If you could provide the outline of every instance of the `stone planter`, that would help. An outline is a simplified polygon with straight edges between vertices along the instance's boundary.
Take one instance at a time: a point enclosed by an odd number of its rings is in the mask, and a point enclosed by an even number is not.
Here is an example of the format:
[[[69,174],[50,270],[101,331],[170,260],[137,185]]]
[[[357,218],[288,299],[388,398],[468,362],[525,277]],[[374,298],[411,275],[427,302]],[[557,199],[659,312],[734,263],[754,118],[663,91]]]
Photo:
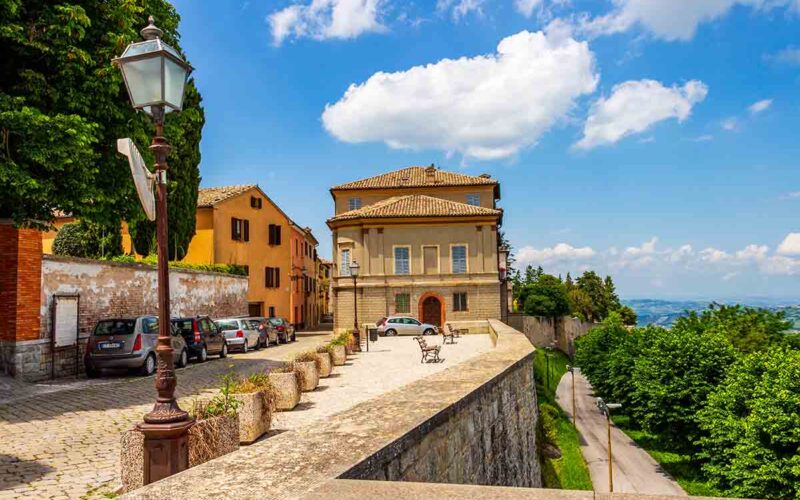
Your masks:
[[[189,452],[189,467],[195,466],[228,453],[235,451],[239,448],[239,423],[238,416],[221,416],[206,420],[198,421],[190,428],[188,444]],[[122,433],[121,438],[120,468],[122,485],[120,493],[125,493],[140,488],[144,485],[144,435],[135,428]]]
[[[239,416],[225,415],[198,421],[190,428],[188,444],[189,450],[189,467],[193,467],[237,450],[239,446]]]
[[[250,444],[264,434],[270,429],[272,414],[272,409],[265,403],[264,396],[264,391],[251,393],[233,394],[233,397],[239,401],[238,413],[239,417],[239,444]]]
[[[334,366],[341,366],[345,364],[347,354],[345,345],[334,345],[331,354],[332,362]]]
[[[297,373],[293,371],[286,373],[269,373],[269,379],[275,393],[275,409],[278,411],[288,411],[293,409],[300,402],[301,394]]]
[[[325,352],[326,353],[317,353],[317,367],[319,374],[319,378],[326,378],[331,375],[332,368],[332,364],[331,357],[329,353]]]
[[[349,339],[345,345],[345,349],[347,357],[348,356],[353,355],[354,351],[354,343],[352,339]]]
[[[317,369],[316,362],[312,361],[306,362],[294,362],[294,369],[297,374],[301,391],[304,392],[308,392],[312,391],[317,387],[319,380],[319,375]]]

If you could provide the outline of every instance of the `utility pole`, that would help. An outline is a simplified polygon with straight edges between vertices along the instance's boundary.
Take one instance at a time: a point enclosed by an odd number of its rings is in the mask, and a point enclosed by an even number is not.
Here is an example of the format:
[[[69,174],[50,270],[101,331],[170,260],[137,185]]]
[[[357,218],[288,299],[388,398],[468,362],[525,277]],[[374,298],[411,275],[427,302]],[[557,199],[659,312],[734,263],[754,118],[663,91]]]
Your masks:
[[[609,487],[609,492],[613,493],[613,468],[612,463],[613,459],[612,450],[611,430],[610,411],[614,409],[619,409],[623,405],[614,403],[607,403],[601,398],[597,398],[597,406],[606,417],[607,425],[607,433],[608,463]]]

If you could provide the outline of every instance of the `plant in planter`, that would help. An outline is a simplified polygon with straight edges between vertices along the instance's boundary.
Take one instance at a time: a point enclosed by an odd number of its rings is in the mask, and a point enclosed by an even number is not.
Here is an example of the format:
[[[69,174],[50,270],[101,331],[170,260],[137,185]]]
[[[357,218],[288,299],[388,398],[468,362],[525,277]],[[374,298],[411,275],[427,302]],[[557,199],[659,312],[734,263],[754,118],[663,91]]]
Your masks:
[[[331,359],[334,366],[343,366],[346,362],[346,358],[347,354],[345,344],[342,340],[336,338],[327,345],[327,349],[331,356]]]
[[[300,403],[301,394],[299,378],[292,364],[288,363],[284,363],[283,365],[270,371],[268,376],[272,386],[274,394],[274,408],[278,411],[286,411],[291,410]]]
[[[225,376],[219,394],[207,401],[195,400],[190,411],[191,416],[195,418],[196,422],[190,429],[188,442],[189,454],[189,467],[195,466],[231,452],[237,450],[239,446],[239,402],[233,395],[232,390],[234,382],[231,376]]]
[[[234,380],[230,389],[232,397],[238,401],[239,431],[240,444],[249,444],[253,442],[270,429],[272,414],[275,402],[275,393],[267,373],[255,373],[247,377],[239,378]]]
[[[318,346],[316,353],[316,363],[320,378],[326,378],[331,375],[332,369],[332,361],[331,356],[328,350],[327,346]]]
[[[300,387],[303,392],[308,392],[312,391],[317,387],[319,380],[319,374],[316,363],[317,353],[313,351],[297,354],[294,360],[294,369],[298,376]]]

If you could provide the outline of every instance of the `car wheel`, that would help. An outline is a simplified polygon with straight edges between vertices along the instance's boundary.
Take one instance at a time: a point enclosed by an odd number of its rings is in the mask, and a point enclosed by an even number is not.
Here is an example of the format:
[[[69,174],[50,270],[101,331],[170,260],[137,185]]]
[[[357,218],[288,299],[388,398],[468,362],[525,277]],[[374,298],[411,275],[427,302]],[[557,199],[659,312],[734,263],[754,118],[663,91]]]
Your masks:
[[[397,335],[397,334],[396,330],[392,329],[389,329],[385,331],[385,335],[388,336],[393,336]]]
[[[206,346],[204,345],[201,350],[199,355],[198,356],[198,360],[201,362],[206,362],[208,357],[208,354]]]
[[[425,329],[423,333],[423,335],[434,335],[434,330],[430,329]]]
[[[247,353],[249,350],[249,348],[246,339],[244,343],[242,349],[243,353]]]
[[[292,340],[293,342],[296,341],[296,334],[293,334],[292,336]]]
[[[228,351],[227,343],[223,343],[223,345],[222,347],[219,355],[220,359],[225,358],[227,357]]]
[[[141,374],[145,376],[152,375],[155,371],[156,365],[155,354],[149,354],[146,359],[141,369]]]
[[[99,375],[99,371],[91,366],[91,365],[87,363],[85,367],[85,372],[88,379],[97,378]]]
[[[178,360],[178,367],[182,368],[187,366],[188,362],[188,355],[186,350],[184,348],[181,353]]]

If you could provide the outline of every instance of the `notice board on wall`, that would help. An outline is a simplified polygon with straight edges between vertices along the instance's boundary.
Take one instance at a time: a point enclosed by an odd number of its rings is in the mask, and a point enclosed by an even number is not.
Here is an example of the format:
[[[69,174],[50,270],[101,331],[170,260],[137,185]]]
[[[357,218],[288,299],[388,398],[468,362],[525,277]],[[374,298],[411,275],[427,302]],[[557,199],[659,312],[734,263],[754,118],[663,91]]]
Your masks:
[[[79,297],[76,295],[55,295],[54,300],[53,339],[54,347],[67,347],[77,345],[79,334]]]

